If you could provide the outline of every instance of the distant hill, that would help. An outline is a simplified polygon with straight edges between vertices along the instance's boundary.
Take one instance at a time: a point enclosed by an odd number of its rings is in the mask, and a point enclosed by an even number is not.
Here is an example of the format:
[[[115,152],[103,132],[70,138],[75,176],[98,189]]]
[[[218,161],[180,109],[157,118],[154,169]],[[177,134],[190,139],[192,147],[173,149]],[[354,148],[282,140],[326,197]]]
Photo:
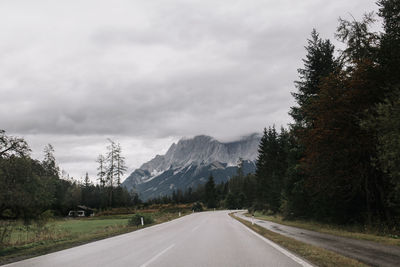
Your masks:
[[[243,159],[243,170],[245,174],[251,173],[255,172],[255,162],[260,141],[262,135],[256,134],[252,134],[237,141],[224,143],[217,140],[209,136],[200,135],[189,139],[185,138],[180,140],[177,144],[173,143],[165,155],[158,155],[154,158],[140,167],[130,174],[122,184],[129,190],[134,189],[139,195],[142,200],[172,194],[173,191],[178,189],[185,190],[190,187],[195,188],[198,184],[205,183],[211,173],[214,176],[216,183],[224,182],[228,180],[237,173],[237,164],[240,158]]]

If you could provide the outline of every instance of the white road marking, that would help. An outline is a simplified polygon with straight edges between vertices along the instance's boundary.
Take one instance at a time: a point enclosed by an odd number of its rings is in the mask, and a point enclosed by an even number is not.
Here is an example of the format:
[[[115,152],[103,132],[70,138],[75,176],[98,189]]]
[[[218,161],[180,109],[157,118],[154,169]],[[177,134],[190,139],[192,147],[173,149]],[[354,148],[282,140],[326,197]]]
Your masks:
[[[247,230],[265,242],[279,251],[296,262],[305,267],[313,267],[313,265],[312,265],[293,254],[287,250],[278,245],[262,236],[255,232],[249,229],[248,227],[237,221],[235,221],[241,224]]]
[[[176,245],[174,244],[171,245],[165,249],[160,252],[149,260],[140,266],[141,267],[146,267],[151,263],[153,262],[163,254]]]

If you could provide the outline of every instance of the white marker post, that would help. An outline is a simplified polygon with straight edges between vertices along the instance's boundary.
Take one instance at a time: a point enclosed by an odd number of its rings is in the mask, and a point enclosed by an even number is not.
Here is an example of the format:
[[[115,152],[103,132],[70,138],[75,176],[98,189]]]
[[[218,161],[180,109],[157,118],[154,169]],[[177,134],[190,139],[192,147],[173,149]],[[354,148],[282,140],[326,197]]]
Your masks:
[[[144,226],[144,220],[142,216],[141,219],[141,225]]]
[[[181,216],[181,212],[179,212],[179,218]]]

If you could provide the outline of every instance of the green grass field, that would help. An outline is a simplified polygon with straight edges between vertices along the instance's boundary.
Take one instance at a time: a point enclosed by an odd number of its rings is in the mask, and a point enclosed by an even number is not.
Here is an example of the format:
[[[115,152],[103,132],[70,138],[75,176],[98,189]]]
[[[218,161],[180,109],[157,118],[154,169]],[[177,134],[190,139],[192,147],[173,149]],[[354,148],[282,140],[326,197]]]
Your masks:
[[[97,240],[137,230],[143,227],[128,226],[128,221],[132,214],[125,214],[123,215],[114,215],[97,217],[83,218],[67,218],[53,220],[42,226],[35,225],[25,226],[20,222],[13,223],[11,234],[2,248],[0,246],[0,264],[11,262],[67,248]],[[146,211],[154,219],[154,223],[143,226],[145,227],[164,222],[174,219],[178,217],[178,212],[160,211]],[[182,215],[188,214],[188,211],[182,210]]]
[[[123,218],[119,219],[99,219],[65,220],[52,223],[56,230],[69,232],[72,234],[90,234],[96,232],[101,231],[110,227],[123,227],[127,226],[128,218]]]

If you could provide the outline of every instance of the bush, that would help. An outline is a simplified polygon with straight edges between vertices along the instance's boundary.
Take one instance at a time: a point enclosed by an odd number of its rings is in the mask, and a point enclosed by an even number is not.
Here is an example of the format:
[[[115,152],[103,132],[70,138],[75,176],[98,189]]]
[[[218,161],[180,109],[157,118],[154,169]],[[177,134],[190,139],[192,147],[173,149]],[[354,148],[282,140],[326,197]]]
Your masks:
[[[203,211],[203,207],[202,203],[198,202],[195,202],[192,207],[192,211],[193,210],[196,212]]]
[[[54,219],[54,213],[50,210],[46,210],[45,212],[41,213],[35,221],[38,226],[39,227],[41,228],[45,226],[50,220]]]
[[[7,247],[7,245],[10,240],[14,225],[13,222],[5,220],[0,220],[0,250],[6,247]]]
[[[129,219],[128,224],[130,226],[135,226],[139,227],[141,224],[141,219],[143,216],[144,223],[145,225],[150,224],[154,222],[153,218],[149,215],[148,214],[144,214],[136,213]]]

